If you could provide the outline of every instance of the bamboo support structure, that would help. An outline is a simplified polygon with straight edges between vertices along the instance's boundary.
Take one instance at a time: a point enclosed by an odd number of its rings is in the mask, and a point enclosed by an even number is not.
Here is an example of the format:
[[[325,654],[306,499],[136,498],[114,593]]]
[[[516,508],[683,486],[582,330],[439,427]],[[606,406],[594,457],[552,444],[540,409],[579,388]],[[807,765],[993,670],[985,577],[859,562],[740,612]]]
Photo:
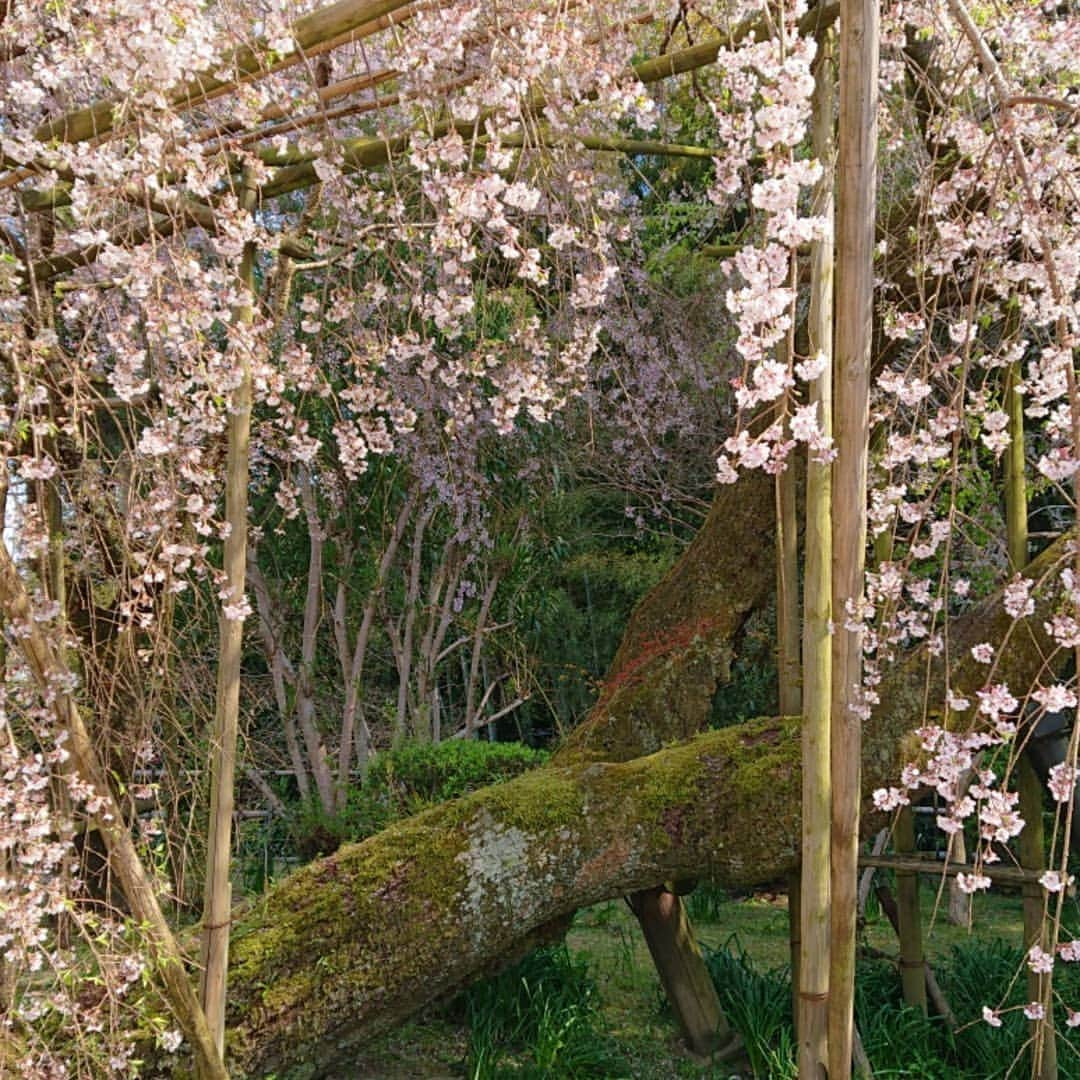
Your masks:
[[[852,1057],[863,704],[862,697],[862,632],[848,627],[847,606],[859,607],[863,595],[866,536],[867,464],[869,433],[869,394],[873,317],[875,218],[877,174],[877,128],[879,16],[877,0],[842,0],[840,17],[837,200],[836,338],[834,427],[837,456],[833,466],[833,612],[834,616],[831,750],[832,792],[829,1015],[829,1080],[847,1080],[851,1075]]]
[[[800,953],[797,1016],[800,1076],[817,1079],[827,1068],[829,966],[831,774],[830,743],[832,685],[832,531],[831,465],[809,460],[807,466],[803,645],[802,806],[800,920]],[[808,326],[809,354],[826,358],[824,370],[811,387],[811,398],[819,407],[819,422],[826,436],[832,433],[833,325],[833,241],[831,231],[812,245]],[[815,194],[815,212],[831,221],[833,215],[834,97],[835,78],[830,35],[825,35],[815,74],[813,137],[814,155],[822,163],[823,173]]]
[[[897,886],[897,911],[902,991],[905,1004],[926,1013],[927,1005],[925,970],[925,959],[923,951],[918,874],[914,871],[898,868],[896,872]],[[898,814],[894,837],[894,847],[899,856],[915,852],[914,818],[910,807],[903,807]]]

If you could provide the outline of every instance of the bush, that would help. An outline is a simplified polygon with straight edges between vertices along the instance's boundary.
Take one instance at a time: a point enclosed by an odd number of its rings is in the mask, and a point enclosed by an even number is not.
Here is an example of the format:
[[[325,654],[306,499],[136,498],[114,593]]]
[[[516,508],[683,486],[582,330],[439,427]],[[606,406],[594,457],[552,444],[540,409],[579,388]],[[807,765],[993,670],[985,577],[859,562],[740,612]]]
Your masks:
[[[467,740],[455,740],[439,743],[407,743],[398,748],[377,754],[371,762],[364,785],[350,788],[344,809],[329,815],[315,799],[297,805],[290,823],[298,855],[304,862],[333,852],[344,843],[360,841],[387,827],[394,821],[488,785],[508,780],[547,761],[548,753],[517,743],[495,743]]]

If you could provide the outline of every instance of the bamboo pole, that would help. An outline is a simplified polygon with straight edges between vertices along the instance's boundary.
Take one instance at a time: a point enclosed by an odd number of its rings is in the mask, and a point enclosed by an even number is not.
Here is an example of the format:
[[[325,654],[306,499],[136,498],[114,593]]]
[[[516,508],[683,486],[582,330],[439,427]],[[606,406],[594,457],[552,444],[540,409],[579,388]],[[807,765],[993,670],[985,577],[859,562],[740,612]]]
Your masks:
[[[872,342],[877,146],[879,19],[877,0],[842,0],[840,37],[837,220],[836,375],[834,419],[837,454],[833,469],[833,611],[834,615],[831,750],[832,780],[831,887],[829,1014],[829,1080],[847,1080],[851,1075],[852,1061],[862,726],[862,633],[847,627],[847,604],[859,604],[863,595],[865,555],[869,380]]]
[[[1010,366],[1005,379],[1005,410],[1007,414],[1010,443],[1005,452],[1005,501],[1008,555],[1012,571],[1021,572],[1028,563],[1028,508],[1026,484],[1023,399],[1015,390],[1021,379],[1020,364],[1018,360]],[[1020,863],[1024,869],[1041,876],[1045,868],[1043,808],[1043,787],[1026,754],[1021,757],[1017,771],[1017,787],[1020,813],[1025,823],[1019,838]],[[1028,880],[1022,886],[1025,951],[1034,946],[1047,950],[1045,893],[1038,881]],[[1046,1018],[1028,1022],[1034,1046],[1041,1044],[1041,1053],[1036,1053],[1032,1075],[1035,1080],[1057,1080],[1056,1039],[1051,1012],[1048,1008]],[[1028,1001],[1052,1002],[1051,974],[1034,972],[1029,966],[1026,971]],[[1006,337],[1017,328],[1019,317],[1018,305],[1013,302],[1006,320]]]
[[[220,1054],[224,1049],[226,990],[232,899],[230,875],[232,823],[239,715],[243,620],[219,613],[219,651],[212,760],[211,803],[202,934],[202,958],[201,999],[212,1036]],[[240,603],[245,591],[248,536],[247,515],[249,472],[249,450],[252,404],[252,377],[248,343],[242,340],[235,351],[241,369],[227,423],[227,452],[225,490],[225,517],[230,527],[224,543],[223,567],[230,605]],[[255,245],[249,241],[243,248],[238,275],[244,297],[234,315],[234,334],[244,335],[253,320]],[[246,182],[241,203],[249,212],[254,206],[254,184]]]
[[[1017,782],[1019,797],[1019,811],[1025,823],[1019,838],[1020,865],[1033,876],[1041,876],[1045,869],[1043,809],[1043,787],[1026,755],[1022,755],[1019,762]],[[1055,1031],[1050,1007],[1045,1004],[1053,1002],[1051,973],[1037,973],[1028,966],[1026,972],[1028,1001],[1044,1003],[1046,1015],[1044,1019],[1029,1021],[1029,1029],[1035,1048],[1041,1043],[1041,1053],[1033,1053],[1032,1080],[1056,1080],[1058,1075]],[[1039,881],[1028,879],[1022,886],[1024,934],[1025,951],[1035,946],[1052,953],[1046,929],[1045,891]]]
[[[829,977],[830,826],[831,810],[830,733],[832,663],[830,629],[832,606],[831,466],[810,460],[807,467],[803,652],[802,800],[803,804],[798,1025],[800,1077],[818,1078],[827,1066],[827,1020]],[[819,420],[826,435],[832,432],[833,292],[833,241],[831,227],[824,238],[813,243],[811,251],[811,292],[808,325],[809,353],[826,358],[825,369],[811,387],[811,400],[819,405]],[[824,169],[815,194],[815,211],[831,223],[833,215],[834,87],[831,35],[825,34],[816,70],[813,104],[813,150]]]
[[[798,540],[795,467],[793,459],[774,478],[777,522],[776,566],[777,600],[778,701],[780,716],[798,716],[802,710],[802,683],[800,645]],[[777,362],[787,366],[790,362],[790,345],[786,336],[776,348]]]
[[[249,45],[240,46],[214,68],[223,75],[199,74],[167,96],[172,107],[186,110],[230,91],[247,82],[292,63],[300,63],[304,56],[326,41],[347,35],[376,32],[391,24],[383,18],[408,5],[411,0],[339,0],[299,18],[289,27],[296,48],[277,64],[268,63],[269,43],[262,38]],[[123,102],[116,99],[104,99],[84,108],[69,113],[41,125],[35,133],[35,138],[44,144],[56,140],[75,143],[106,135],[117,127],[117,118],[124,116]]]
[[[969,874],[977,872],[995,881],[1018,885],[1031,881],[1038,881],[1041,871],[1031,871],[1018,867],[981,864],[977,866],[964,863],[939,861],[933,857],[894,855],[864,855],[859,857],[859,865],[863,867],[910,871],[920,874],[939,878],[943,876],[954,877],[959,874]]]

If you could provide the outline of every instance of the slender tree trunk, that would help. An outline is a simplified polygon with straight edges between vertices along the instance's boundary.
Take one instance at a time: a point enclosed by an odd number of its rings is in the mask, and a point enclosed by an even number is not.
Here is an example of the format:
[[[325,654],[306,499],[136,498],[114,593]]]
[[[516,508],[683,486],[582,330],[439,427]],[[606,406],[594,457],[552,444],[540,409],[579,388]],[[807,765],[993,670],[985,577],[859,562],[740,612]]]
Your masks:
[[[493,570],[482,597],[473,637],[471,658],[466,675],[465,708],[465,728],[467,732],[478,726],[478,717],[474,712],[476,701],[476,692],[480,669],[480,662],[482,654],[484,633],[491,608],[500,578],[499,572]]]
[[[838,161],[835,424],[837,456],[833,472],[833,610],[834,614],[831,753],[833,784],[832,796],[829,1027],[829,1079],[844,1080],[852,1075],[853,1015],[862,725],[866,714],[861,690],[862,633],[849,627],[848,604],[859,620],[864,581],[869,384],[873,320],[873,261],[877,168],[878,10],[877,0],[841,0]]]
[[[384,593],[387,580],[418,497],[418,489],[414,486],[407,496],[398,514],[380,560],[375,583],[365,602],[360,625],[350,659],[345,611],[344,587],[340,585],[335,609],[335,633],[346,691],[339,746],[338,773],[338,792],[339,808],[343,808],[346,797],[354,742],[360,770],[366,769],[368,757],[368,730],[363,718],[357,725],[364,665],[372,626]]]
[[[802,797],[802,879],[800,893],[800,951],[797,1020],[800,1077],[816,1080],[824,1074],[828,1060],[829,925],[831,786],[830,743],[832,668],[830,626],[832,618],[832,546],[831,465],[808,460],[805,553],[803,658]],[[833,245],[831,227],[825,239],[814,242],[811,255],[811,293],[808,331],[810,355],[825,357],[825,369],[811,387],[812,400],[818,403],[819,420],[826,435],[832,432],[833,302]],[[821,163],[824,171],[816,193],[816,213],[833,222],[834,82],[830,34],[824,40],[815,75],[813,106],[814,155]]]
[[[335,806],[334,785],[324,741],[318,729],[314,685],[314,670],[322,611],[323,561],[325,539],[309,475],[306,469],[300,469],[298,481],[309,539],[309,560],[301,643],[301,656],[296,679],[296,709],[299,726],[307,751],[309,765],[323,810],[329,814]]]
[[[255,550],[249,554],[247,572],[249,584],[255,597],[259,629],[270,666],[275,699],[282,725],[287,750],[301,799],[308,800],[311,794],[310,776],[301,749],[293,708],[289,703],[286,683],[291,684],[295,690],[295,672],[285,654],[281,640],[282,626],[274,614],[274,607],[267,584],[256,563]]]
[[[240,694],[243,618],[231,618],[223,610],[219,616],[219,658],[214,726],[211,747],[212,776],[208,852],[202,932],[202,971],[200,998],[218,1054],[224,1051],[225,1007],[231,913],[231,838]],[[230,605],[242,603],[246,583],[248,472],[252,400],[252,377],[248,342],[240,341],[234,351],[241,370],[228,417],[225,514],[230,530],[224,544],[224,570]],[[244,247],[239,270],[240,285],[247,298],[233,316],[242,333],[253,321],[255,245],[249,242]],[[254,201],[253,180],[245,174],[243,205],[250,212]]]
[[[397,637],[395,652],[399,676],[397,707],[393,736],[395,746],[404,738],[406,731],[412,664],[413,643],[420,591],[424,534],[435,510],[430,507],[422,512],[415,525],[410,558],[402,631]]]

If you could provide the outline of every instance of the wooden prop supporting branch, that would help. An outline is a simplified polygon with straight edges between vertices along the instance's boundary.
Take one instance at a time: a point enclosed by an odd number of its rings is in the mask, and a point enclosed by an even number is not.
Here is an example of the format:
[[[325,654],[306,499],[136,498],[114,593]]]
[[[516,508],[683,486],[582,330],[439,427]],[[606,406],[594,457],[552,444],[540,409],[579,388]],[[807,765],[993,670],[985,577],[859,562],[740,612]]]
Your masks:
[[[667,998],[672,1007],[687,1045],[695,1054],[706,1056],[718,1051],[723,1058],[733,1039],[733,1032],[723,1014],[716,990],[690,926],[685,908],[676,892],[664,885],[632,894],[629,903],[640,924]]]
[[[921,966],[924,976],[924,997],[932,1003],[937,1014],[944,1019],[952,1031],[958,1030],[959,1024],[940,987],[930,965],[923,960]],[[897,902],[890,889],[885,884],[879,884],[875,891],[880,905],[897,935],[900,936],[900,917]],[[901,972],[905,970],[901,958]],[[881,953],[882,958],[888,958],[887,954]]]

